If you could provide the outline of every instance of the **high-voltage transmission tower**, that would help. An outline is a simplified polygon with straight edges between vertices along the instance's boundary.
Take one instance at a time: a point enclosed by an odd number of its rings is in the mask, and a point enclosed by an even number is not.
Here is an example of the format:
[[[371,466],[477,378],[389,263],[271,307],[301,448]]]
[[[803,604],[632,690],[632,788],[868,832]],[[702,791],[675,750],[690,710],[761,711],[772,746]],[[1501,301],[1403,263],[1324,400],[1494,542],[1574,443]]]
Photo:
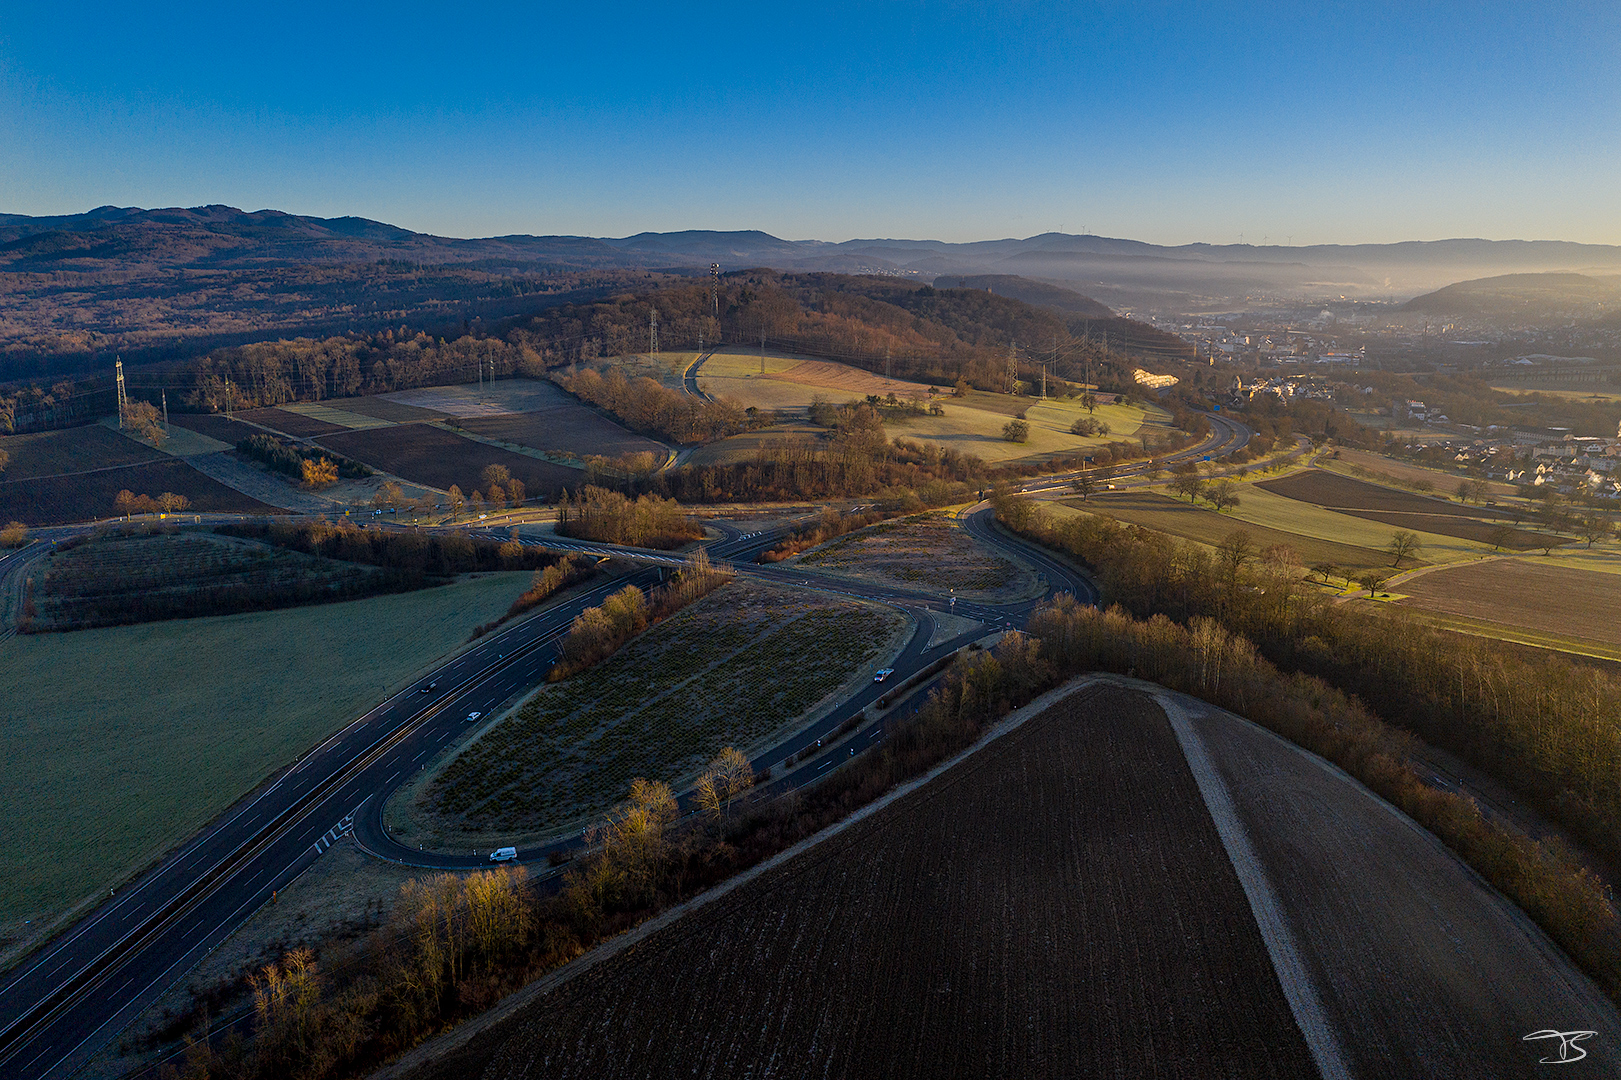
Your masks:
[[[650,318],[650,353],[655,354],[659,353],[658,332],[658,316],[656,308],[651,311]]]
[[[125,413],[127,403],[125,382],[121,358],[116,358],[115,363],[115,376],[117,403],[120,430],[124,427]]]

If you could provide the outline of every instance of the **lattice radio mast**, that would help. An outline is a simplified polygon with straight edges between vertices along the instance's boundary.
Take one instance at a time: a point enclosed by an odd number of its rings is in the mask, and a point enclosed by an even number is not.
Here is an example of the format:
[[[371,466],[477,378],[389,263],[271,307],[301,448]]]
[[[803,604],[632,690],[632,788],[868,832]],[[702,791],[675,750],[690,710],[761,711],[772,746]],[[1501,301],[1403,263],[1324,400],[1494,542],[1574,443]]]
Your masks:
[[[126,390],[121,358],[116,358],[115,363],[115,376],[117,403],[120,430],[124,427],[124,423],[126,404]]]
[[[716,263],[712,263],[710,270],[712,281],[712,297],[714,317],[718,320],[718,292],[719,280],[721,269],[720,264]]]
[[[659,351],[658,334],[658,316],[656,308],[651,310],[650,319],[650,352],[656,355]]]
[[[1017,374],[1016,341],[1010,343],[1010,349],[1007,366],[1007,383],[1008,387],[1007,394],[1017,394]]]

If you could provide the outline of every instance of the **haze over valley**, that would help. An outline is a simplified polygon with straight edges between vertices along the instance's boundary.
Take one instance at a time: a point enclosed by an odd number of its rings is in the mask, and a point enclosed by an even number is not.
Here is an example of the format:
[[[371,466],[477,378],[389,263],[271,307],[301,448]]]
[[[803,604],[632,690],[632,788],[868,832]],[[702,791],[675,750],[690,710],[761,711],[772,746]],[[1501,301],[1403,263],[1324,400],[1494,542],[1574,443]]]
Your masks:
[[[1613,211],[1621,17],[1609,9],[1436,4],[1283,11],[1257,5],[823,5],[813,9],[330,8],[21,9],[0,25],[0,1005],[0,1077],[224,1080],[515,1077],[1516,1077],[1621,1074],[1621,232]]]

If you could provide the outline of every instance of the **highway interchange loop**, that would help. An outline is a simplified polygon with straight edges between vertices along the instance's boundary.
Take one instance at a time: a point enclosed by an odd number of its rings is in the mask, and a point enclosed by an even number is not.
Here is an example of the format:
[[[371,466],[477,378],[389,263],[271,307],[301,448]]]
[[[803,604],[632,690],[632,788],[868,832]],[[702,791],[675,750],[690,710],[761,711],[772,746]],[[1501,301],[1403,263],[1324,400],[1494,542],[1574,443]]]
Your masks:
[[[631,560],[645,568],[607,581],[482,640],[429,675],[401,689],[311,750],[5,975],[0,984],[0,1078],[69,1077],[266,902],[300,875],[340,834],[352,830],[360,847],[378,857],[428,869],[463,870],[489,865],[487,856],[421,851],[390,839],[381,818],[388,796],[470,727],[469,714],[486,716],[541,682],[557,655],[556,645],[579,613],[627,583],[647,586],[682,559],[664,553],[546,537],[528,542]],[[1007,606],[960,602],[933,593],[876,587],[755,560],[785,537],[787,528],[749,534],[715,521],[723,537],[707,546],[712,561],[730,564],[740,574],[788,586],[840,593],[893,605],[912,615],[915,629],[886,684],[868,684],[824,717],[754,759],[755,770],[776,770],[769,792],[817,781],[847,760],[884,739],[886,716],[824,752],[803,755],[884,694],[975,639],[1024,626],[1037,607],[1062,591],[1095,604],[1096,588],[1074,567],[997,529],[987,503],[960,514],[962,525],[981,541],[1037,569],[1047,583],[1043,598]],[[1199,443],[1164,460],[1210,460],[1243,448],[1251,432],[1233,420],[1211,414],[1211,433]],[[42,541],[0,560],[0,584],[50,548],[49,541],[87,532],[90,525],[41,530]],[[930,647],[937,611],[949,611],[984,625]],[[554,854],[580,842],[572,838],[518,853],[520,861],[548,865]],[[1023,490],[1040,493],[1065,487],[1071,474],[1033,480]],[[1122,479],[1143,471],[1140,465],[1094,471],[1099,479]],[[780,772],[789,755],[806,757],[785,773]]]

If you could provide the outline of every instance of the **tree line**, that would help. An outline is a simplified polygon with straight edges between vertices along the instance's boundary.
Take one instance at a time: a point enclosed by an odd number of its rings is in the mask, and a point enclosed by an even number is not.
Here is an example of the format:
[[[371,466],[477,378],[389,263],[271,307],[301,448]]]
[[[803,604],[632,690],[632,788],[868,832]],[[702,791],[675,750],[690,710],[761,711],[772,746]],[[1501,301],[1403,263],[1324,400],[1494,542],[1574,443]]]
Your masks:
[[[407,571],[423,577],[446,578],[466,573],[500,571],[543,570],[563,560],[566,555],[540,547],[523,545],[515,540],[499,542],[471,536],[461,531],[425,533],[419,530],[363,529],[345,520],[333,522],[318,518],[289,521],[228,523],[215,526],[215,533],[250,539],[310,555]]]
[[[702,529],[683,514],[675,500],[645,493],[632,500],[619,492],[586,485],[572,498],[565,492],[557,503],[556,531],[559,535],[613,544],[664,549],[674,548],[704,538]]]
[[[1232,633],[1255,643],[1266,658],[1284,670],[1311,676],[1365,701],[1378,701],[1381,717],[1464,758],[1499,780],[1614,865],[1621,866],[1621,682],[1600,670],[1554,657],[1533,661],[1497,648],[1489,639],[1443,632],[1390,609],[1371,612],[1333,603],[1325,592],[1300,579],[1298,555],[1281,545],[1257,551],[1244,530],[1234,530],[1213,554],[1195,544],[1087,514],[1057,521],[1022,496],[1002,493],[996,499],[998,517],[1013,531],[1073,557],[1093,569],[1107,598],[1140,617],[1163,615],[1182,623],[1200,617],[1214,619]]]
[[[628,381],[618,369],[610,369],[604,374],[588,368],[575,373],[561,372],[553,376],[557,384],[571,394],[607,412],[631,430],[674,444],[709,442],[755,427],[753,419],[735,401],[701,399],[664,386],[651,378],[643,377]]]
[[[560,644],[562,659],[549,671],[548,680],[555,682],[578,673],[604,660],[652,625],[666,618],[732,580],[732,571],[712,566],[704,549],[699,549],[669,582],[646,593],[634,585],[629,585],[607,597],[601,606],[587,608],[574,620],[567,635]]]

